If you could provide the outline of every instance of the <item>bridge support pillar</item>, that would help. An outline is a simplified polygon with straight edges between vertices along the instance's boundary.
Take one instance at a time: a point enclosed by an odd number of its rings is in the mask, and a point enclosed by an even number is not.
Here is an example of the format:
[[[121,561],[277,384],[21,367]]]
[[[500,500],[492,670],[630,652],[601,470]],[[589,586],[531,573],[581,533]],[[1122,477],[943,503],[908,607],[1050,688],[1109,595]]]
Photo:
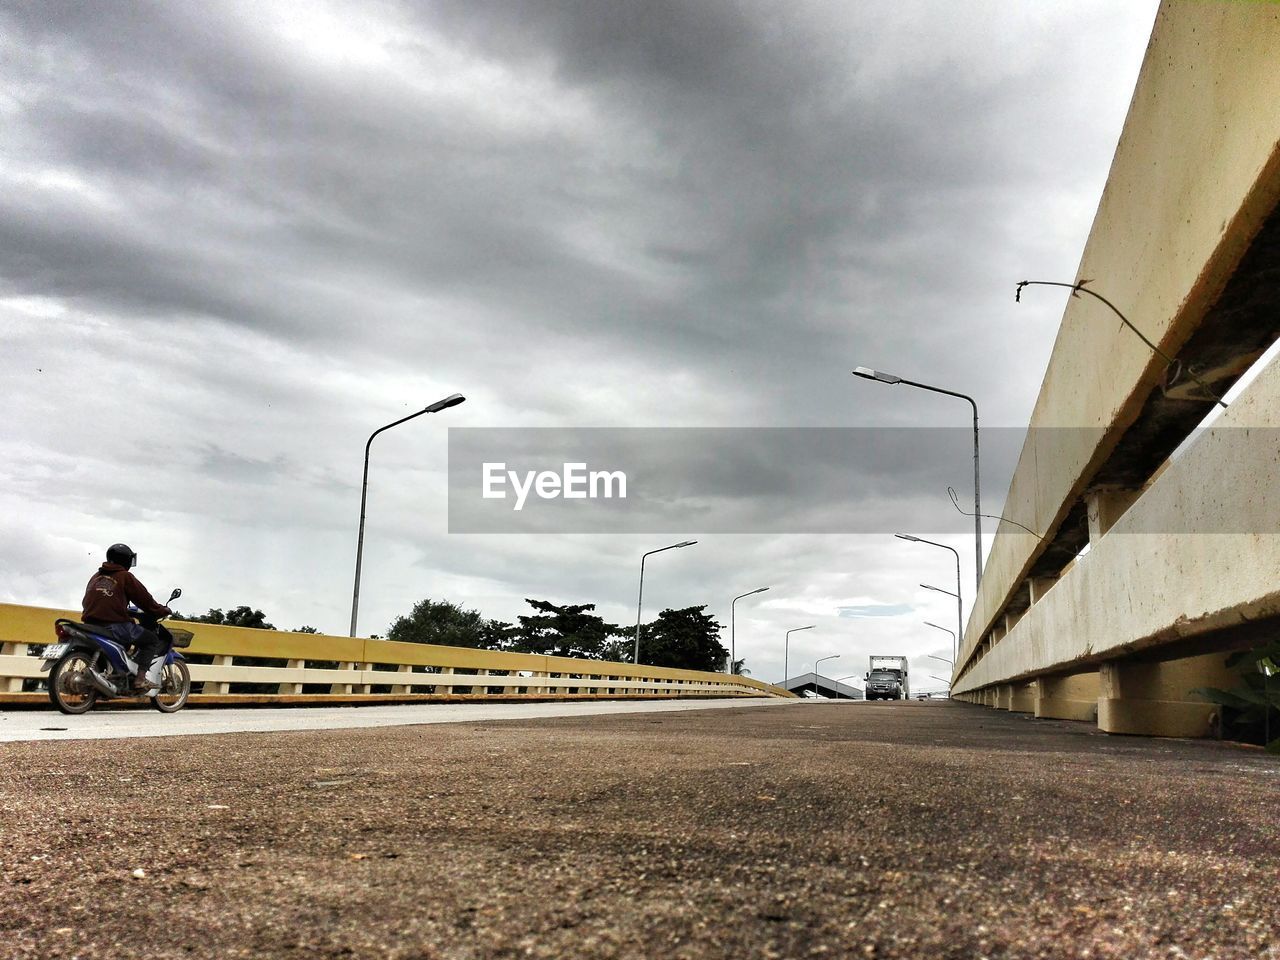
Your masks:
[[[1096,543],[1114,524],[1141,494],[1141,490],[1118,487],[1104,486],[1095,488],[1086,494],[1089,540],[1091,544]]]
[[[405,694],[411,692],[411,687],[406,684],[393,684],[391,688],[391,693],[396,694]],[[397,673],[412,673],[412,666],[407,664],[400,664],[397,669]]]
[[[1100,672],[1100,694],[1098,702],[1098,727],[1108,733],[1172,737],[1205,737],[1216,733],[1218,713],[1217,706],[1194,697],[1189,691],[1197,687],[1216,687],[1229,689],[1237,684],[1238,676],[1223,665],[1227,654],[1215,653],[1164,662],[1137,662],[1117,661],[1102,664]]]
[[[1057,577],[1035,577],[1028,580],[1028,587],[1031,605],[1033,605],[1041,600],[1046,593],[1050,590],[1057,581]]]
[[[202,688],[202,693],[219,694],[230,694],[230,681],[214,681],[205,683]],[[215,666],[232,666],[234,660],[233,656],[223,655],[214,655],[212,665]]]
[[[1036,684],[1034,713],[1037,718],[1063,719],[1093,722],[1097,718],[1100,679],[1098,673],[1085,673],[1076,675],[1039,678]]]
[[[1009,705],[1007,709],[1013,712],[1026,713],[1033,713],[1035,709],[1035,683],[1023,683],[1009,684]]]
[[[1012,695],[1013,687],[1009,684],[1002,684],[994,687],[994,699],[993,706],[997,709],[1004,710],[1008,710],[1012,709]]]
[[[278,685],[277,692],[283,694],[302,694],[303,683],[287,682]],[[291,659],[287,661],[287,668],[294,670],[301,670],[305,668],[305,660],[299,659]]]
[[[27,656],[29,644],[17,642],[4,642],[0,647],[0,655],[19,656]],[[23,692],[24,679],[20,677],[11,677],[0,680],[0,692]]]
[[[354,686],[350,684],[335,683],[330,685],[330,694],[351,694]],[[352,662],[338,662],[338,669],[355,671],[356,664]]]

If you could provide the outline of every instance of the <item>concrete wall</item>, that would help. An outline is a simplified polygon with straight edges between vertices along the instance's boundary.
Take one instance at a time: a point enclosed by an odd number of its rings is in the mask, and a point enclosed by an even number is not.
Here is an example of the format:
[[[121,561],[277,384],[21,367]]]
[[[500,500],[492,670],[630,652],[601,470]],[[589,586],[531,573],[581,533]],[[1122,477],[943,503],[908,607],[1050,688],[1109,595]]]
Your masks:
[[[1271,363],[1216,422],[1171,463],[1108,532],[953,686],[954,695],[1043,674],[1064,673],[1081,663],[1129,657],[1138,652],[1280,615],[1280,532],[1280,481],[1280,361]],[[1205,681],[1187,683],[1187,690]]]
[[[1280,194],[1280,4],[1171,0],[1162,4],[1111,171],[1076,278],[1087,278],[1153,340],[1173,355],[1197,327]],[[1164,363],[1092,298],[1069,299],[1031,424],[1035,427],[1082,427],[1094,429],[1058,433],[1030,431],[1006,500],[1005,515],[1051,537],[1164,373]],[[1085,574],[1089,588],[1075,591],[1079,609],[1061,612],[1050,630],[1043,615],[999,643],[1000,657],[981,668],[980,677],[1006,676],[1109,641],[1111,636],[1145,636],[1168,627],[1166,606],[1145,594],[1137,596],[1129,625],[1119,630],[1090,599],[1092,589],[1127,569],[1123,563],[1184,563],[1181,544],[1172,552],[1134,543],[1127,561],[1117,556],[1108,570]],[[1044,544],[1005,523],[993,543],[957,666],[962,668],[1018,590]],[[1206,540],[1190,548],[1201,563],[1220,564],[1242,543]],[[1224,596],[1190,597],[1193,619],[1209,616]],[[1029,288],[1023,296],[1065,296],[1052,288]],[[1257,545],[1259,563],[1272,558],[1273,547]]]

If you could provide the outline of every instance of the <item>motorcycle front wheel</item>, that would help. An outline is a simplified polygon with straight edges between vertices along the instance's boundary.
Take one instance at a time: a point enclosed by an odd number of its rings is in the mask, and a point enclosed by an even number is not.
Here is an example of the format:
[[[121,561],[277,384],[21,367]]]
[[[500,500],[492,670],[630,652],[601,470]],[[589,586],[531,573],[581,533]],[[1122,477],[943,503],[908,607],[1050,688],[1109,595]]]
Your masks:
[[[176,712],[184,707],[190,694],[191,686],[189,671],[185,662],[176,659],[173,663],[166,663],[161,672],[159,690],[152,698],[152,702],[156,709],[165,713]]]
[[[48,691],[51,702],[60,711],[67,714],[82,714],[91,709],[95,703],[98,695],[89,678],[92,660],[86,652],[77,650],[65,655],[52,668],[48,684]]]

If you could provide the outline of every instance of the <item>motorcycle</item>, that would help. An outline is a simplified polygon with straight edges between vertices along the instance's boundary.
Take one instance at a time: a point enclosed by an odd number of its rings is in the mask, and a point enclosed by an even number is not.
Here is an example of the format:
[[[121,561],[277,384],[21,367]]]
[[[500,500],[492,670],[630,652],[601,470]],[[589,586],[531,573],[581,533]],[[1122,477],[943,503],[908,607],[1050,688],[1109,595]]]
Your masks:
[[[126,648],[104,629],[65,619],[57,619],[54,626],[58,641],[44,648],[41,670],[49,670],[48,693],[53,706],[65,714],[82,714],[91,709],[98,700],[141,697],[130,689],[137,667],[132,646]],[[159,620],[131,607],[130,611],[143,627],[157,633],[163,645],[146,674],[153,688],[147,695],[156,709],[165,713],[175,713],[186,705],[191,689],[189,669],[178,649],[189,645],[193,636],[191,631],[179,628],[167,629]],[[175,587],[166,604],[181,596],[181,589]]]

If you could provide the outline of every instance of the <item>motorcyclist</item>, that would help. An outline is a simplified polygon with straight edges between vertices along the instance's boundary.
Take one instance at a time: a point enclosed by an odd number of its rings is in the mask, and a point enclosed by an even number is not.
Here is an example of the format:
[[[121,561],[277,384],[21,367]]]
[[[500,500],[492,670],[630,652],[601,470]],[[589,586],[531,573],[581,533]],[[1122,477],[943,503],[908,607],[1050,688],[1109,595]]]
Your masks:
[[[145,675],[163,645],[157,633],[138,624],[128,613],[128,604],[132,603],[143,612],[157,618],[170,615],[172,610],[156,601],[145,587],[130,571],[137,563],[137,554],[124,544],[116,542],[106,550],[106,560],[89,580],[82,603],[83,623],[103,628],[116,640],[126,646],[131,644],[136,647],[137,672],[133,682],[133,692],[143,694],[152,688]]]

